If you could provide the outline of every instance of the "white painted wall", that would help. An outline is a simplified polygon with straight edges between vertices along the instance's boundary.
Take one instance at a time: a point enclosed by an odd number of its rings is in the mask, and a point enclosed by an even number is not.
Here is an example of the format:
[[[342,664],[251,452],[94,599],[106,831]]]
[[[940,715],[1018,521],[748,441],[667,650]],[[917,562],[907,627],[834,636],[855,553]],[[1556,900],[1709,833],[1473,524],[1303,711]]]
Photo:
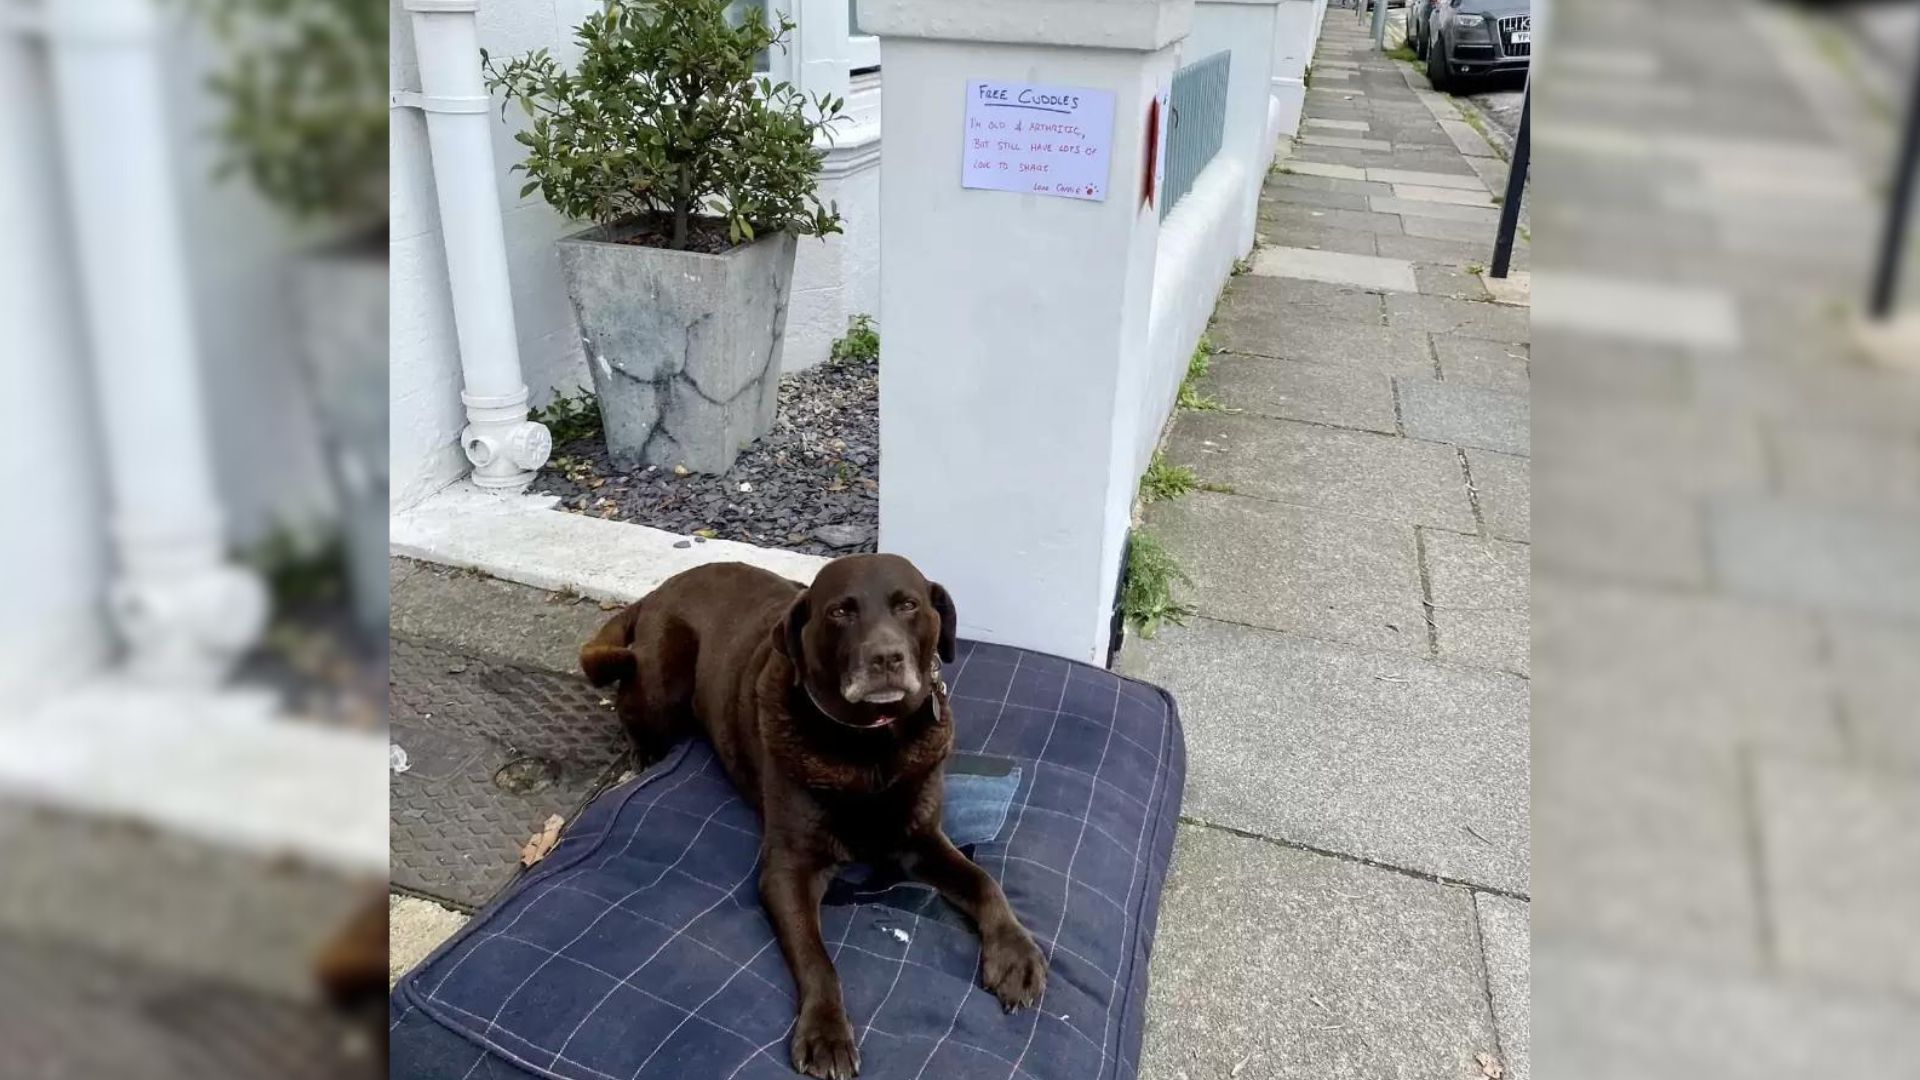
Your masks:
[[[1297,134],[1304,102],[1306,75],[1326,10],[1326,0],[1282,0],[1277,6],[1274,45],[1273,97],[1278,106],[1280,134],[1290,137]]]
[[[860,23],[881,35],[889,130],[883,149],[882,305],[888,320],[881,388],[881,547],[910,557],[956,595],[963,635],[1095,662],[1105,661],[1112,597],[1133,496],[1141,396],[1148,380],[1148,332],[1160,215],[1140,199],[1148,106],[1171,76],[1189,8],[1180,3],[1088,3],[1066,0],[960,7],[929,0],[863,2]],[[1091,202],[961,187],[966,82],[974,78],[1108,89],[1116,95],[1107,200]]]
[[[391,454],[393,508],[409,507],[467,472],[457,439],[466,419],[459,400],[461,380],[424,119],[416,109],[394,108],[391,113],[392,222]],[[856,122],[845,126],[824,170],[820,196],[841,206],[846,232],[825,242],[804,238],[799,246],[784,363],[789,371],[819,363],[853,314],[878,314],[878,94],[847,91],[842,62],[840,88],[823,81],[817,88],[847,97]],[[512,138],[525,124],[517,105],[495,127],[495,156],[522,368],[534,407],[547,404],[555,387],[567,392],[589,384],[575,321],[558,263],[553,241],[583,227],[550,209],[536,192],[520,198],[525,175],[509,171],[525,152]],[[579,20],[599,8],[599,0],[483,0],[476,16],[482,47],[500,59],[546,47],[563,66],[575,64],[580,52],[572,37]],[[398,0],[393,0],[390,78],[394,91],[419,90],[410,23]],[[800,68],[803,79],[825,80],[834,62],[819,46],[798,66],[790,56],[775,57],[776,78]],[[810,43],[797,36],[794,50],[831,39],[817,32]]]
[[[1239,220],[1233,238],[1237,258],[1251,250],[1260,185],[1275,148],[1268,134],[1276,29],[1276,13],[1282,0],[1199,0],[1195,3],[1192,28],[1183,50],[1183,63],[1193,62],[1223,50],[1232,53],[1220,155],[1241,166],[1241,199],[1235,211]]]

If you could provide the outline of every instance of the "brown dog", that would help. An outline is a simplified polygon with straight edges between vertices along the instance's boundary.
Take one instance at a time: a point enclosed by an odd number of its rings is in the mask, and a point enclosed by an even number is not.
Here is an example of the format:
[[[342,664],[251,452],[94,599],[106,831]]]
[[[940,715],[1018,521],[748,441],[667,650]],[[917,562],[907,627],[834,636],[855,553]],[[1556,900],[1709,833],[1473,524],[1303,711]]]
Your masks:
[[[760,895],[799,991],[799,1013],[790,1049],[795,1068],[814,1077],[845,1080],[858,1072],[859,1053],[820,926],[821,899],[838,866],[850,861],[891,861],[937,890],[976,923],[982,940],[981,982],[1008,1010],[1037,1003],[1045,986],[1046,960],[992,878],[957,849],[941,831],[942,765],[952,746],[952,721],[937,662],[953,658],[957,616],[947,592],[898,555],[857,555],[829,562],[807,588],[745,564],[711,564],[680,573],[612,619],[581,652],[582,669],[596,686],[618,683],[617,710],[643,757],[656,757],[683,735],[704,730],[733,782],[764,819]]]

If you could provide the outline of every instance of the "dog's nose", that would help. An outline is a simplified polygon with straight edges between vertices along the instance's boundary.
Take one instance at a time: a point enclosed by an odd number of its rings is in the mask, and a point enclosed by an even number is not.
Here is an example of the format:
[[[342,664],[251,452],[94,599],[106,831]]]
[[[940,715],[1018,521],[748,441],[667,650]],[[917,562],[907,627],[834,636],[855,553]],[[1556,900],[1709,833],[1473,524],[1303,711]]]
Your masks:
[[[905,667],[907,658],[906,652],[902,648],[892,647],[878,649],[870,654],[869,662],[873,668],[888,672],[897,672]]]

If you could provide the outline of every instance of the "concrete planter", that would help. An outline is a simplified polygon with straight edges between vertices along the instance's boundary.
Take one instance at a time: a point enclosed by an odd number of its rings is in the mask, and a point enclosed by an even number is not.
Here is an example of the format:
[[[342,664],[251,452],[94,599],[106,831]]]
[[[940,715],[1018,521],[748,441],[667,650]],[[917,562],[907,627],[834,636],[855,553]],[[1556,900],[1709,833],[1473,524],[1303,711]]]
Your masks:
[[[624,232],[597,227],[558,241],[559,254],[601,410],[609,453],[618,468],[682,465],[695,472],[720,473],[730,468],[741,448],[769,431],[774,417],[796,243],[794,236],[781,233],[719,255],[662,249],[615,242]]]
[[[355,244],[308,253],[294,263],[289,282],[298,327],[300,360],[312,395],[337,496],[356,622],[366,634],[385,636],[388,622],[388,494],[389,264],[383,235],[377,245]]]

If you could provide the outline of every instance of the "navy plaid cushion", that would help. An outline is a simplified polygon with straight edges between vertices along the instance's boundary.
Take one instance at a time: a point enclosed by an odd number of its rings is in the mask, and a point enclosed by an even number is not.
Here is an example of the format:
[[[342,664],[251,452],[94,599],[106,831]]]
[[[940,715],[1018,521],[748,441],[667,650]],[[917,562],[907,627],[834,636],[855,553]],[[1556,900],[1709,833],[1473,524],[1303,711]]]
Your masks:
[[[823,908],[823,926],[860,1042],[863,1078],[1095,1080],[1136,1076],[1150,950],[1184,776],[1184,749],[1174,703],[1162,690],[1089,666],[999,646],[964,643],[948,675],[964,782],[955,837],[1003,886],[1011,904],[1051,959],[1049,981],[1040,1008],[1007,1015],[977,983],[978,939],[966,921],[923,886],[843,875]],[[757,896],[759,828],[703,741],[685,742],[654,768],[596,799],[537,868],[399,984],[392,999],[391,1075],[402,1080],[535,1075],[583,1080],[785,1080],[796,995]],[[994,790],[1013,793],[1004,814],[994,806]]]

